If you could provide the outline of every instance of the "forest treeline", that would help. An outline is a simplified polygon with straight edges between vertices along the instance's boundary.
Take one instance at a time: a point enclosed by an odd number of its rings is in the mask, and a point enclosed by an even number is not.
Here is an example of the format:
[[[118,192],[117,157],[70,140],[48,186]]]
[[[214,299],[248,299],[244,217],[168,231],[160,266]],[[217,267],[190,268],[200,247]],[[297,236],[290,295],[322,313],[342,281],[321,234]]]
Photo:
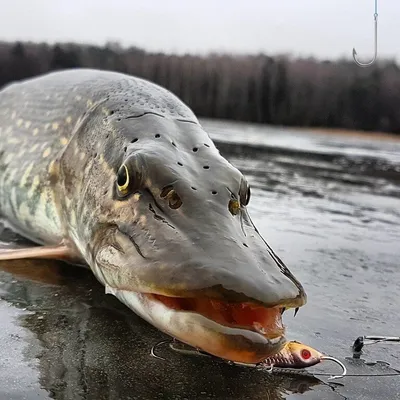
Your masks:
[[[198,116],[245,121],[277,125],[355,129],[400,133],[400,69],[394,61],[380,62],[369,68],[359,68],[352,60],[320,61],[313,59],[295,59],[289,56],[270,57],[262,54],[241,56],[210,54],[205,56],[187,55],[172,55],[148,52],[138,48],[122,48],[116,43],[110,43],[102,47],[72,44],[55,45],[26,43],[4,43],[0,44],[0,87],[12,81],[30,77],[53,70],[81,67],[95,68],[119,71],[148,79],[169,89],[191,107]]]

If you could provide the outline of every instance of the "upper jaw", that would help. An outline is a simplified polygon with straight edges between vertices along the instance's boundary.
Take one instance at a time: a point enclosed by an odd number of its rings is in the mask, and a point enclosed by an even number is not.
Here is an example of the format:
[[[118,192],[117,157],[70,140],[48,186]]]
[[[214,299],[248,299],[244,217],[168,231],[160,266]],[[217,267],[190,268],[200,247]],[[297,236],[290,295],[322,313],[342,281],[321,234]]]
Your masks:
[[[111,286],[138,292],[156,293],[178,297],[198,297],[203,296],[233,302],[248,302],[261,304],[267,307],[282,306],[289,308],[301,307],[306,301],[306,295],[303,288],[250,222],[242,227],[224,219],[216,223],[217,218],[207,220],[207,224],[195,224],[191,218],[182,218],[180,222],[182,226],[172,235],[168,226],[147,226],[142,239],[134,223],[131,228],[135,244],[126,232],[121,231],[117,224],[98,240],[92,240],[96,245],[92,252],[95,258],[94,262],[106,280]],[[153,240],[147,240],[146,231],[149,231]],[[210,213],[204,212],[204,218],[210,217]],[[146,223],[155,223],[151,218]],[[135,245],[140,247],[139,254]]]
[[[234,303],[247,303],[258,304],[265,307],[276,307],[295,308],[303,306],[307,299],[303,288],[296,285],[287,277],[281,273],[268,274],[267,272],[252,275],[250,264],[239,269],[234,263],[230,266],[215,268],[210,263],[204,264],[169,265],[159,262],[149,263],[139,259],[134,267],[127,265],[118,268],[119,263],[125,262],[124,255],[114,248],[112,252],[100,250],[97,254],[94,271],[99,280],[104,284],[123,290],[145,293],[151,293],[174,297],[189,298],[199,298],[204,297]],[[209,275],[205,279],[204,275]]]
[[[165,258],[145,260],[125,254],[117,257],[119,252],[114,249],[111,257],[107,254],[107,262],[115,265],[109,277],[111,286],[138,292],[155,293],[175,297],[204,297],[238,303],[254,303],[269,307],[281,306],[288,308],[300,307],[306,303],[306,295],[302,286],[285,270],[281,271],[273,261],[267,259],[268,263],[262,264],[263,260],[246,259],[245,254],[240,256],[231,255],[223,250],[214,256],[194,250],[191,258],[187,256],[180,262],[176,262],[166,253]],[[97,261],[102,264],[105,258],[100,250],[97,257]],[[123,262],[126,264],[122,267],[116,267]],[[110,280],[114,280],[117,284],[113,284]]]

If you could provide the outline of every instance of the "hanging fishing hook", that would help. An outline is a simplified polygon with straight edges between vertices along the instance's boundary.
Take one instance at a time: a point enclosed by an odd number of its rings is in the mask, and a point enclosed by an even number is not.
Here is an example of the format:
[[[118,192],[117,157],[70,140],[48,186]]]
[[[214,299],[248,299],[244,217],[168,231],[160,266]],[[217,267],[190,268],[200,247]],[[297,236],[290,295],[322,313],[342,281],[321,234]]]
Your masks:
[[[371,61],[367,63],[362,63],[356,59],[357,53],[354,47],[353,49],[353,58],[356,64],[361,67],[366,67],[370,66],[376,61],[377,55],[377,49],[378,29],[378,19],[377,4],[377,0],[375,0],[375,4],[374,23],[374,55]]]

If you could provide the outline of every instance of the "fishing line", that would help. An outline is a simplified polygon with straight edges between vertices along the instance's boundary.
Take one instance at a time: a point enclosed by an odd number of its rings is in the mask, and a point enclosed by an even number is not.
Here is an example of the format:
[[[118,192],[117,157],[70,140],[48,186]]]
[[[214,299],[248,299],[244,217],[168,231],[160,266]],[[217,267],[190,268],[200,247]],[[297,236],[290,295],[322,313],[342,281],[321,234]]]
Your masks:
[[[332,374],[328,373],[310,373],[309,371],[303,370],[296,370],[284,368],[274,368],[271,370],[266,370],[271,373],[272,373],[276,372],[285,374],[311,376],[309,377],[316,376],[332,376]],[[373,374],[347,374],[339,377],[383,377],[396,376],[400,376],[400,371],[396,373]]]

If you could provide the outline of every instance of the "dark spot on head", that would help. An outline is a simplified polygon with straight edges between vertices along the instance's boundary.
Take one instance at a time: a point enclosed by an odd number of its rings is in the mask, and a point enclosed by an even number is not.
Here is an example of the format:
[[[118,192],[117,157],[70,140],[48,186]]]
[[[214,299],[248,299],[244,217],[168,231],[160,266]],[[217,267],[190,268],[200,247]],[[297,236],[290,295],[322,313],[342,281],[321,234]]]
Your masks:
[[[171,185],[167,185],[169,186],[164,187],[161,192],[160,195],[161,198],[165,198],[166,197],[173,192],[174,192],[173,186]]]
[[[127,99],[123,100],[126,102],[129,100]]]
[[[193,152],[197,152],[198,150],[197,146],[196,148],[195,146],[192,150]]]
[[[108,189],[106,189],[103,194],[103,195],[107,195],[108,191]]]
[[[134,138],[131,142],[132,143],[134,143],[138,141],[138,138]]]
[[[155,137],[156,138],[160,138],[161,135],[160,134],[156,134]]]
[[[175,147],[176,147],[176,144],[173,142],[170,143]]]
[[[173,192],[169,199],[169,207],[172,209],[177,209],[182,206],[182,202],[178,194],[174,191]]]
[[[94,153],[94,158],[97,158],[98,153],[97,155],[97,153],[98,152]]]
[[[203,166],[203,169],[207,169],[211,168],[207,165]]]
[[[249,246],[245,243],[243,243],[244,246],[248,248]]]
[[[209,147],[211,146],[205,143],[204,146]]]
[[[177,162],[177,163],[179,166],[183,166],[183,165],[181,162]]]
[[[109,114],[112,115],[114,114],[114,110],[112,110],[112,112],[111,110]]]
[[[218,194],[217,193],[217,191],[213,190],[211,193],[214,195]]]
[[[124,150],[125,153],[127,151],[127,147],[125,145]]]
[[[182,204],[182,202],[179,196],[174,189],[172,185],[167,185],[169,186],[164,187],[161,192],[160,195],[161,198],[166,198],[164,199],[168,200],[168,204],[171,209],[175,209],[179,208]]]
[[[191,189],[193,190],[197,190],[197,188],[192,186]]]
[[[107,140],[109,138],[109,134],[107,134],[106,137]]]
[[[121,118],[118,118],[117,120],[118,122],[121,121]]]

